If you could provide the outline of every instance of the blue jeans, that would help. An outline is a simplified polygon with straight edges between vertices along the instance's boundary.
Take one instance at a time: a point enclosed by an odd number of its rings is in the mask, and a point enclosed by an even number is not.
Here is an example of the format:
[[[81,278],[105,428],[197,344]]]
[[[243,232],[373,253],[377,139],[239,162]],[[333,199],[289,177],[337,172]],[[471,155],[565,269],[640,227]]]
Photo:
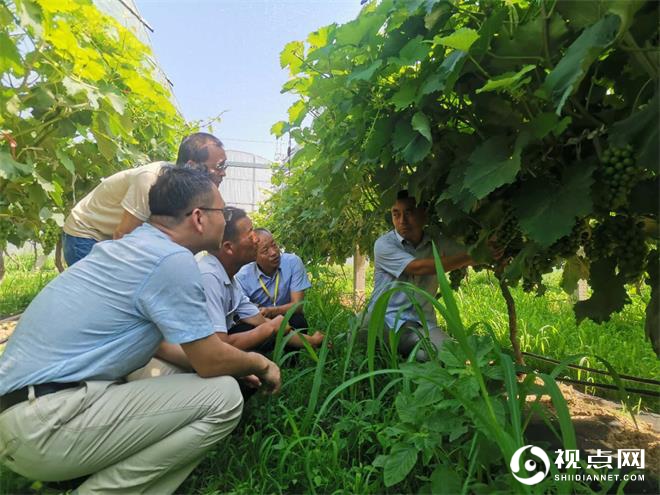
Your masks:
[[[63,232],[62,236],[62,240],[64,257],[68,265],[71,266],[78,261],[88,255],[94,245],[98,242],[94,239],[73,236]]]

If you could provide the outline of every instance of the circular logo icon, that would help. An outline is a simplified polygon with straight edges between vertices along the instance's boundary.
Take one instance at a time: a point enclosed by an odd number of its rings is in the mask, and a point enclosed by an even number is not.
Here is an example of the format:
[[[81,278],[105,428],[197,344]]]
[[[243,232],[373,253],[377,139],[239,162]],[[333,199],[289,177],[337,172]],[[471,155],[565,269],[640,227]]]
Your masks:
[[[541,448],[530,445],[525,445],[517,450],[512,457],[510,462],[510,466],[513,476],[521,483],[528,485],[534,485],[540,483],[548,474],[550,467],[550,461],[548,456]],[[526,460],[521,467],[521,459],[524,453],[529,449],[530,454],[536,456],[540,462],[530,459]],[[530,477],[522,477],[518,474],[531,474],[538,471]],[[543,468],[543,470],[538,470]]]

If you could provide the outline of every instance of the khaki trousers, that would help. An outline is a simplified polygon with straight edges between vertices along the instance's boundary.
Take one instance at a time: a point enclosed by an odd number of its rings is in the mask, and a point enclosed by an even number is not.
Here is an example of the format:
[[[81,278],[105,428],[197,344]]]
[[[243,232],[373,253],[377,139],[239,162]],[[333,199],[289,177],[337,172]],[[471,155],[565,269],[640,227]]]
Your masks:
[[[33,397],[0,413],[0,461],[12,470],[28,478],[46,481],[58,481],[91,475],[76,491],[81,494],[102,493],[173,493],[202,459],[207,450],[231,432],[238,424],[244,404],[237,381],[231,377],[202,378],[192,373],[170,375],[124,383],[93,381],[76,388],[64,390],[37,398]]]

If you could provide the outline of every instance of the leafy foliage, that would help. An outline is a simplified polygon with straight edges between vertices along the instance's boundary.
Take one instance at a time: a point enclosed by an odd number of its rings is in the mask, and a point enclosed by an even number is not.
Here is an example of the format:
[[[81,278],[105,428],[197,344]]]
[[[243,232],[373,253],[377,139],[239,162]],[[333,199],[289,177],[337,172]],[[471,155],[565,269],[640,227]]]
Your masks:
[[[90,0],[55,2],[44,0],[13,0],[0,3],[0,151],[0,249],[9,241],[18,245],[29,239],[41,240],[50,249],[69,207],[97,184],[100,178],[116,171],[155,158],[170,159],[185,124],[170,99],[172,94],[156,79],[149,49],[112,18],[99,12]]]
[[[282,53],[281,62],[292,74],[282,90],[300,95],[287,121],[273,125],[275,135],[289,134],[304,149],[294,157],[266,209],[275,213],[270,223],[287,246],[309,256],[326,252],[335,260],[346,258],[355,239],[365,249],[384,228],[381,219],[399,189],[406,189],[432,206],[432,227],[465,242],[476,261],[494,268],[488,245],[496,238],[505,249],[509,262],[503,273],[506,283],[543,293],[542,275],[570,260],[566,288],[573,287],[576,274],[591,281],[595,295],[577,308],[577,315],[603,321],[627,301],[625,284],[642,280],[658,240],[658,97],[656,92],[659,69],[657,4],[650,1],[569,1],[383,0],[368,3],[357,18],[349,23],[324,27],[303,42],[290,43]],[[611,223],[644,226],[634,237],[612,232]],[[301,213],[293,230],[289,212]],[[609,295],[600,294],[599,286],[608,287]],[[609,171],[613,158],[618,169]]]

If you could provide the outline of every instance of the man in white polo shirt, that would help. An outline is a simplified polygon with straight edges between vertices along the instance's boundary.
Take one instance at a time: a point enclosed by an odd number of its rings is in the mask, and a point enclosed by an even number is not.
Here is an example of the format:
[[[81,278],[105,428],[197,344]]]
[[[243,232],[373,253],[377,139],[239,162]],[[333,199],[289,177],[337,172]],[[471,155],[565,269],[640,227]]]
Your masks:
[[[88,254],[96,243],[103,240],[118,239],[131,232],[149,218],[148,193],[165,162],[155,162],[119,172],[105,179],[79,202],[74,207],[66,219],[63,229],[63,249],[66,262],[70,266]],[[218,187],[226,173],[226,155],[221,141],[213,135],[205,133],[195,133],[184,138],[179,148],[176,164],[208,171],[213,182]]]

